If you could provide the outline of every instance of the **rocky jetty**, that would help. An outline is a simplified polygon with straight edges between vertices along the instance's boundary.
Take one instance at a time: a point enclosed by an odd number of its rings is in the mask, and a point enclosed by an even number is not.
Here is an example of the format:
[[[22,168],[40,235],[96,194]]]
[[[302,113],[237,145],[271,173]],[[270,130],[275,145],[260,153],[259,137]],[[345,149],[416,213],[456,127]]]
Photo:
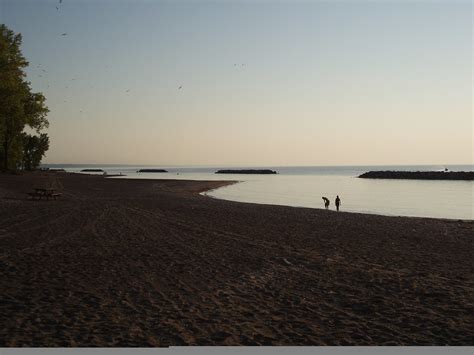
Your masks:
[[[359,176],[359,178],[382,179],[405,179],[428,180],[467,180],[474,181],[474,172],[462,172],[440,171],[418,171],[414,172],[404,171],[369,171]]]
[[[164,169],[141,169],[136,172],[138,173],[167,173],[168,171]]]
[[[246,169],[242,170],[219,170],[214,173],[219,174],[278,174],[276,173],[278,172],[267,169],[263,169],[259,170],[255,169]]]
[[[102,169],[97,169],[93,168],[95,169],[82,169],[81,172],[102,172],[103,174],[104,170]]]

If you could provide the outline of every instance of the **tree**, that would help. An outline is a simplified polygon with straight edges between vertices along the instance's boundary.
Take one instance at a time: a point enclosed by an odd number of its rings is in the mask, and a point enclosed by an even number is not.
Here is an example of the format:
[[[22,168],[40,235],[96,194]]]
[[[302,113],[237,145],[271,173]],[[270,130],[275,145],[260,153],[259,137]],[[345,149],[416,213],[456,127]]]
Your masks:
[[[26,81],[26,75],[24,70],[28,65],[28,63],[22,54],[20,48],[22,40],[21,34],[16,34],[1,23],[0,28],[0,166],[4,169],[16,168],[21,161],[24,146],[23,144],[24,136],[23,132],[26,127],[33,129],[39,134],[43,128],[48,127],[48,122],[46,116],[49,111],[45,104],[45,97],[40,93],[33,93],[30,87],[30,83]]]
[[[49,147],[49,138],[47,134],[43,133],[38,136],[34,135],[29,135],[23,132],[23,152],[22,165],[23,169],[28,170],[32,170],[37,168],[40,164],[42,158]]]

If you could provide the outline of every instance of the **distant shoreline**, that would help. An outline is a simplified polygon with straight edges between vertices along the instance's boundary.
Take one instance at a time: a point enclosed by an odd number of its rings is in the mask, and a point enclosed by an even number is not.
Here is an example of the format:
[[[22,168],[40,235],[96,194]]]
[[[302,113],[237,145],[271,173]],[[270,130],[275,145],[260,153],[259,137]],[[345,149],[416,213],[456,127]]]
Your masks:
[[[265,165],[251,166],[213,165],[190,165],[142,164],[65,164],[56,163],[52,164],[42,164],[41,167],[46,168],[48,167],[55,168],[59,167],[69,169],[74,168],[78,169],[85,168],[102,168],[105,170],[108,168],[126,168],[134,170],[151,168],[156,169],[160,169],[173,170],[174,173],[180,169],[189,170],[208,170],[214,172],[218,170],[247,170],[264,169],[277,170],[280,174],[291,169],[300,169],[305,170],[318,169],[333,169],[337,170],[352,169],[358,169],[364,171],[409,170],[414,171],[422,167],[421,171],[426,171],[422,168],[430,168],[432,172],[443,168],[449,168],[450,171],[474,171],[474,164],[425,164],[415,165],[411,164],[407,165],[382,165],[378,164],[374,165],[273,165],[269,166]]]

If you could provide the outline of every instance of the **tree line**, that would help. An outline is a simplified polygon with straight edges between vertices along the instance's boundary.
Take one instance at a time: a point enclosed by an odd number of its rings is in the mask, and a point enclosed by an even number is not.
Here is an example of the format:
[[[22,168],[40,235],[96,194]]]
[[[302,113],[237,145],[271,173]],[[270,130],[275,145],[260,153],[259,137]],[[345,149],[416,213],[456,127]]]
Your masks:
[[[29,64],[21,52],[22,36],[7,28],[4,24],[0,24],[0,170],[14,170],[21,169],[30,170],[35,169],[39,166],[44,155],[49,147],[49,136],[41,131],[49,126],[47,116],[49,110],[45,104],[46,100],[43,94],[32,92],[30,85],[26,78],[25,69]],[[25,131],[27,129],[35,133],[30,134]]]

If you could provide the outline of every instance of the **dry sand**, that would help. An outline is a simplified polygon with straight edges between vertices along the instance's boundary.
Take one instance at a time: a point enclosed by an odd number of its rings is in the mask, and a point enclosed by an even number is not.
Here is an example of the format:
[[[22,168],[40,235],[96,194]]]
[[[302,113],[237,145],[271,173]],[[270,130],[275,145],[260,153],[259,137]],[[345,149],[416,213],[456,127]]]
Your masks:
[[[34,173],[21,175],[0,175],[0,346],[82,346],[266,345],[474,345],[474,230],[472,222],[419,218],[391,217],[223,201],[201,196],[199,192],[226,184],[221,182],[154,180],[123,180],[63,173]],[[28,201],[25,194],[33,188],[53,185],[64,194],[58,201]]]

